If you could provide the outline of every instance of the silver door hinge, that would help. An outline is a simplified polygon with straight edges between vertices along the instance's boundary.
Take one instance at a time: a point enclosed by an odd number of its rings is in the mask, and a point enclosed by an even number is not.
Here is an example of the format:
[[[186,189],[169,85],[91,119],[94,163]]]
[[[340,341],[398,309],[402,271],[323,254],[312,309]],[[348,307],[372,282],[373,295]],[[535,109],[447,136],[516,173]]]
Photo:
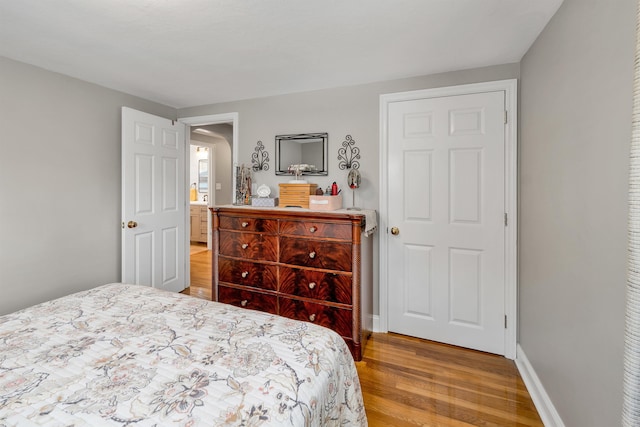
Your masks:
[[[506,109],[504,112],[504,124],[507,124],[508,122],[508,113]]]
[[[506,213],[504,213],[504,223],[505,227],[508,226],[508,214]]]
[[[504,318],[504,328],[507,329],[507,315],[505,315]]]

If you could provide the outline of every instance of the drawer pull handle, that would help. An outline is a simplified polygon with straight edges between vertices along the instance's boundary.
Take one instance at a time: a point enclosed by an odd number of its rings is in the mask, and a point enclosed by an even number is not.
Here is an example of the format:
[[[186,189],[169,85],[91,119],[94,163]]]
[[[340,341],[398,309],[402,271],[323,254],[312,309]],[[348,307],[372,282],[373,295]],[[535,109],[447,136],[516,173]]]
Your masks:
[[[314,282],[310,282],[308,285],[309,289],[314,289],[316,287],[316,283]]]
[[[312,227],[311,226],[309,230],[311,233],[315,233],[317,231],[317,227],[313,226]]]
[[[313,252],[309,253],[309,257],[312,259],[314,259],[316,257],[316,253],[315,251],[311,251]]]
[[[246,307],[248,303],[248,300],[244,299],[246,300],[242,300],[240,303],[242,307]]]
[[[243,248],[241,249],[247,249],[249,245],[247,243],[243,243],[241,247]]]
[[[316,314],[311,314],[309,317],[309,321],[312,322],[314,322],[316,318]]]
[[[242,222],[241,226],[244,228],[248,227],[249,223],[247,222]]]
[[[241,274],[242,278],[246,278],[249,274],[249,272],[247,271],[243,271]]]

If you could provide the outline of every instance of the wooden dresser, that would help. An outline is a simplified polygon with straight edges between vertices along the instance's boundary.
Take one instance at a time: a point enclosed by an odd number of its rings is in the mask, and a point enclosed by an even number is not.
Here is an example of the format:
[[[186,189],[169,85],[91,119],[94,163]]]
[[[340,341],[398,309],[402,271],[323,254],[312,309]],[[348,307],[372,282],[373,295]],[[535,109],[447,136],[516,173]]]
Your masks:
[[[371,329],[371,281],[369,276],[364,284],[361,279],[362,257],[362,231],[366,217],[356,213],[339,213],[289,209],[234,207],[211,207],[213,240],[212,289],[213,300],[311,322],[333,329],[345,339],[355,360],[361,360],[364,343]]]

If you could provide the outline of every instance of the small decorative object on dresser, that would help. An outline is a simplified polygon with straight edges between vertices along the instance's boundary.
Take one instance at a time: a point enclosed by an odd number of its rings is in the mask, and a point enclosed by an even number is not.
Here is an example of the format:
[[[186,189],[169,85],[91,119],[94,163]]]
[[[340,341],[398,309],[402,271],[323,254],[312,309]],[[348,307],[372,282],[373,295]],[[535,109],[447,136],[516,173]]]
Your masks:
[[[269,186],[263,184],[258,187],[256,191],[257,193],[257,197],[253,196],[251,201],[252,206],[263,207],[273,207],[278,206],[279,200],[278,198],[270,198],[271,190]]]
[[[251,186],[252,179],[251,172],[251,168],[247,167],[243,164],[240,166],[236,166],[235,171],[236,182],[235,191],[235,197],[234,204],[239,205],[244,205],[251,204]]]
[[[309,208],[319,210],[326,211],[330,211],[337,210],[342,208],[342,196],[343,195],[339,194],[334,196],[329,195],[325,196],[313,195],[309,196]]]
[[[352,189],[353,201],[352,207],[347,209],[352,210],[359,210],[361,209],[355,206],[355,190],[360,188],[361,182],[361,176],[359,170],[355,168],[351,168],[347,177],[349,187]]]
[[[279,206],[284,207],[292,207],[309,208],[309,196],[315,194],[317,186],[316,184],[303,183],[297,184],[290,183],[288,184],[279,184],[279,190],[280,192],[279,197],[280,201]]]
[[[240,207],[213,207],[212,211],[213,237],[212,294],[217,301],[315,323],[332,329],[342,336],[350,348],[355,360],[361,360],[364,343],[372,327],[371,238],[363,236],[366,215],[353,213],[315,212],[275,209],[256,209]]]

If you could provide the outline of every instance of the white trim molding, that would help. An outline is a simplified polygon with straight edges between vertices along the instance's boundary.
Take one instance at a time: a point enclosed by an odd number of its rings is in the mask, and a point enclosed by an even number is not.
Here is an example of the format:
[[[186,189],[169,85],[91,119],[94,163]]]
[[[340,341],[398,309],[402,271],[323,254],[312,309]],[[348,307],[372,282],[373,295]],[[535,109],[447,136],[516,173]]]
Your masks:
[[[517,355],[515,361],[517,367],[525,385],[542,420],[545,427],[566,427],[538,377],[519,343],[517,346]]]
[[[178,122],[182,123],[188,127],[214,124],[233,123],[233,141],[231,142],[232,158],[232,165],[235,166],[237,163],[238,153],[239,115],[236,111],[231,113],[227,113],[179,118]],[[187,283],[190,286],[190,232],[185,232],[184,250],[186,255],[185,258],[185,267]],[[185,157],[186,169],[185,167],[186,182],[189,183],[190,157],[190,128],[185,130]],[[186,213],[184,221],[184,229],[189,231],[190,223],[190,204],[188,194],[186,200]],[[211,251],[212,240],[210,235],[207,236],[207,246]],[[236,175],[236,169],[232,167],[232,183],[235,183]],[[232,185],[232,199],[235,203],[235,185]],[[208,218],[208,229],[211,230],[210,215]],[[208,188],[212,188],[211,181]],[[188,192],[188,187],[184,190]]]
[[[380,174],[379,255],[380,265],[379,288],[379,331],[388,333],[388,297],[389,287],[387,250],[388,246],[388,172],[387,168],[388,156],[388,108],[391,103],[420,99],[499,91],[504,91],[506,116],[505,133],[505,212],[508,216],[508,224],[505,229],[505,314],[507,318],[505,333],[505,357],[512,359],[516,358],[517,316],[517,231],[518,227],[517,198],[517,79],[505,80],[396,93],[380,95]]]

